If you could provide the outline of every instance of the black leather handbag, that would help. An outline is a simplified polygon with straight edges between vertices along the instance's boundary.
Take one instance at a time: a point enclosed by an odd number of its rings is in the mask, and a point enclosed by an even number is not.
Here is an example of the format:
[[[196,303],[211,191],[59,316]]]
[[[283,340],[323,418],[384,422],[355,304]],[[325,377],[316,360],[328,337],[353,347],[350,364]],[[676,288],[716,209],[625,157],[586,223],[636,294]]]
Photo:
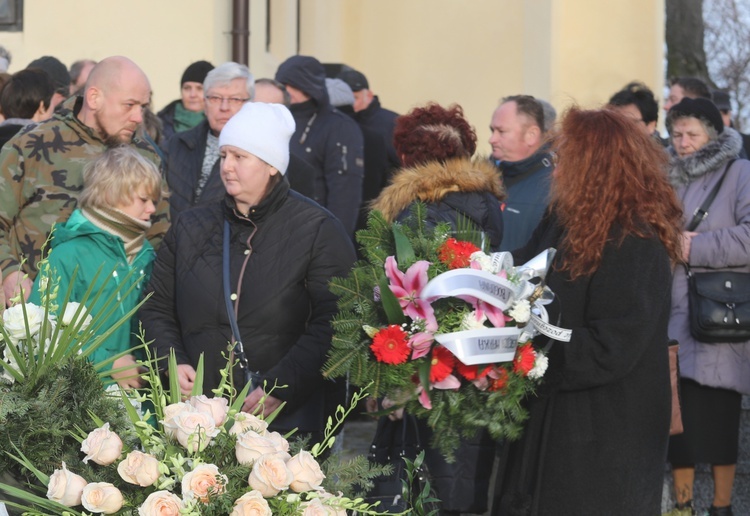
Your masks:
[[[691,335],[700,342],[711,343],[742,342],[750,340],[750,273],[725,271],[707,272],[694,272],[685,264],[688,282],[689,318]],[[708,209],[719,191],[726,175],[734,160],[730,160],[722,176],[695,214],[687,230],[692,232],[708,214]]]

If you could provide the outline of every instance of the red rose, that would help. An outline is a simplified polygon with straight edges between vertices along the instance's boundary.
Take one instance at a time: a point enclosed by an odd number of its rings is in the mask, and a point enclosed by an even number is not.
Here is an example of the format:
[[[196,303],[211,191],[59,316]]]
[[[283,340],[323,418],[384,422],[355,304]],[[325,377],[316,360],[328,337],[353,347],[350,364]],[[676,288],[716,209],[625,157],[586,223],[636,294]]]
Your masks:
[[[408,344],[408,335],[397,325],[391,325],[386,328],[380,330],[374,337],[370,347],[378,361],[381,362],[394,365],[404,363],[407,361],[410,351]]]
[[[472,381],[481,378],[485,377],[490,371],[491,367],[487,365],[466,365],[459,361],[456,361],[456,368],[460,375],[467,380]]]
[[[438,250],[438,254],[440,261],[451,269],[465,268],[469,266],[471,254],[481,250],[471,242],[459,241],[453,238],[449,238]]]
[[[452,373],[456,360],[454,355],[447,349],[441,346],[435,346],[432,351],[430,375],[430,382],[434,383],[442,381]]]
[[[528,374],[534,366],[536,358],[535,352],[530,344],[525,344],[517,348],[517,352],[513,364],[513,369],[515,373],[527,376]]]
[[[508,374],[507,370],[501,367],[499,367],[493,370],[493,374],[489,376],[490,383],[488,389],[490,391],[498,391],[502,390],[506,387],[508,380]]]

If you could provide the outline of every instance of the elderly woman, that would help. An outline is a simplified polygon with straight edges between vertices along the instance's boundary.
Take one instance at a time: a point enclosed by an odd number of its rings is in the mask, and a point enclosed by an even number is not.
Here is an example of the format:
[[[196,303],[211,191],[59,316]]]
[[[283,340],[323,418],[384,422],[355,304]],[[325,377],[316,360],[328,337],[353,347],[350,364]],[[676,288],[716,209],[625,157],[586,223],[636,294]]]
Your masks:
[[[713,466],[714,496],[710,514],[714,516],[731,515],[731,496],[738,451],[738,437],[742,394],[750,394],[750,343],[703,343],[692,337],[689,326],[688,285],[685,269],[678,267],[674,274],[669,335],[680,342],[681,399],[684,433],[671,438],[669,456],[673,469],[677,509],[691,512],[695,463],[708,463]],[[702,205],[712,188],[725,176],[705,219],[692,231],[683,231],[682,257],[692,270],[733,271],[750,272],[750,161],[734,160],[742,147],[742,139],[736,131],[723,125],[720,112],[711,101],[703,98],[684,98],[670,109],[666,123],[671,137],[669,177],[683,203],[687,228],[693,213]]]
[[[142,293],[150,275],[155,253],[145,235],[151,224],[150,219],[161,197],[161,174],[155,165],[129,146],[122,145],[110,149],[86,165],[83,174],[84,187],[78,202],[79,206],[64,224],[55,227],[48,261],[51,273],[59,278],[59,293],[71,292],[69,301],[82,302],[87,290],[99,294],[99,301],[87,307],[92,316],[97,313],[110,298],[117,294],[119,303],[102,327],[102,333],[136,307],[142,298]],[[130,324],[121,324],[89,357],[97,364],[139,344],[137,319],[133,318]],[[114,361],[112,376],[122,388],[142,387],[134,354],[127,354]],[[38,274],[29,301],[38,304],[40,300],[40,285],[42,274]]]
[[[288,109],[277,104],[248,103],[226,123],[220,135],[221,177],[227,192],[225,199],[183,212],[173,225],[159,251],[148,291],[154,294],[140,310],[147,338],[153,339],[156,356],[165,357],[174,349],[178,365],[178,382],[184,394],[191,392],[200,355],[204,355],[204,393],[209,395],[221,382],[220,372],[231,355],[246,367],[235,366],[232,377],[237,390],[246,385],[246,372],[252,373],[252,388],[243,405],[244,411],[269,415],[285,400],[287,407],[271,428],[284,431],[297,427],[304,433],[320,434],[324,427],[324,391],[329,390],[320,371],[333,336],[330,321],[337,310],[335,297],[327,288],[332,276],[345,276],[354,261],[354,249],[341,223],[313,201],[291,190],[283,177],[289,162],[289,141],[296,127]],[[288,387],[275,390],[261,405],[264,383]],[[237,331],[231,330],[235,319]]]
[[[522,440],[505,445],[492,514],[503,515],[651,516],[659,514],[671,413],[667,326],[669,318],[672,265],[680,258],[680,205],[662,170],[667,158],[660,147],[631,118],[610,110],[582,110],[573,108],[564,116],[556,145],[559,161],[553,177],[550,209],[525,247],[512,253],[519,264],[551,247],[558,250],[546,279],[556,299],[547,306],[551,320],[572,331],[569,342],[552,342],[542,335],[534,339],[534,346],[548,347],[549,367],[537,392],[527,400],[529,416]]]

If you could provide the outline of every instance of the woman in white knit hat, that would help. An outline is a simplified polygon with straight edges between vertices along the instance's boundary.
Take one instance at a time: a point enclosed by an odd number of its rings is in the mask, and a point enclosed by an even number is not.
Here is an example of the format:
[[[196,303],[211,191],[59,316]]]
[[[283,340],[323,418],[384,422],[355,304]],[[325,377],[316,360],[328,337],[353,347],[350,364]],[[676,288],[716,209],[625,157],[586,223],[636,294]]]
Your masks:
[[[192,390],[198,359],[204,354],[204,393],[209,395],[219,384],[227,355],[238,361],[231,378],[239,391],[248,382],[253,382],[242,410],[269,415],[285,400],[286,406],[271,428],[282,432],[297,427],[301,432],[321,436],[325,422],[325,394],[338,392],[320,373],[332,336],[330,322],[337,309],[336,298],[326,287],[332,277],[346,275],[355,258],[353,246],[340,222],[315,202],[292,191],[284,177],[289,161],[289,141],[296,126],[288,109],[279,104],[247,103],[224,127],[219,138],[221,154],[221,177],[228,194],[220,203],[198,207],[180,214],[161,246],[147,292],[154,293],[140,312],[148,340],[153,338],[157,357],[167,357],[172,348],[176,353],[180,388],[186,395]],[[262,401],[263,386],[286,385]]]

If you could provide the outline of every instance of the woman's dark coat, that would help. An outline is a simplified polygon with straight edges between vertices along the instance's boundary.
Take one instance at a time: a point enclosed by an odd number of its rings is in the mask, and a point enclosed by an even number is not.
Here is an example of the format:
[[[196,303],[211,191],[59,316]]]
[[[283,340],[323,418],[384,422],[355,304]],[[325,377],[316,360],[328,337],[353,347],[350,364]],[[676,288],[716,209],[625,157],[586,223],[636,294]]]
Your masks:
[[[321,371],[332,337],[331,319],[337,311],[336,298],[327,288],[332,276],[346,276],[354,260],[354,249],[340,222],[314,202],[289,189],[283,180],[248,216],[259,228],[248,246],[252,226],[249,220],[237,214],[231,198],[183,212],[169,231],[159,251],[147,292],[153,293],[140,312],[147,339],[152,339],[158,357],[166,357],[173,348],[179,364],[197,365],[200,354],[205,353],[204,393],[208,393],[219,384],[231,334],[222,285],[222,239],[224,219],[230,222],[231,285],[234,291],[246,253],[251,252],[240,294],[238,324],[251,370],[260,372],[264,380],[289,387],[274,391],[272,395],[287,402],[286,415],[321,398],[324,387]],[[320,431],[320,421],[300,422],[302,431]],[[240,371],[235,367],[235,385],[245,384]]]
[[[550,307],[552,323],[558,321],[555,312],[560,313],[559,326],[572,329],[571,342],[554,342],[549,353],[549,368],[536,395],[528,400],[530,416],[522,440],[505,446],[493,511],[496,515],[612,516],[659,515],[671,411],[667,329],[670,307],[671,266],[666,250],[658,238],[619,237],[615,230],[604,249],[600,265],[594,274],[571,280],[567,274],[558,270],[566,252],[560,248],[563,233],[554,216],[548,214],[536,230],[526,247],[514,253],[515,263],[524,263],[548,247],[560,249],[547,282],[557,298]],[[547,339],[537,339],[536,345],[546,344]]]

